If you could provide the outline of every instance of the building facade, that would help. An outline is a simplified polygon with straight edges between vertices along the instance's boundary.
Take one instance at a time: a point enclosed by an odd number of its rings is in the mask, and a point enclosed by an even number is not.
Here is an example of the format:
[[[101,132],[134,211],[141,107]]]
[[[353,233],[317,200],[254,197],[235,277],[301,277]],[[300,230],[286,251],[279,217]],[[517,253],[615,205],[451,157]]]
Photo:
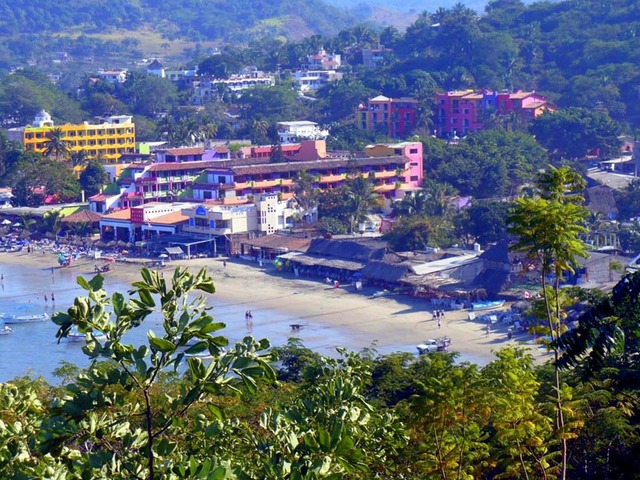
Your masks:
[[[394,144],[371,145],[357,156],[336,156],[326,151],[325,141],[303,141],[297,155],[288,157],[286,162],[278,163],[259,162],[248,159],[242,162],[220,163],[216,166],[207,168],[202,176],[192,185],[193,199],[197,201],[251,198],[257,195],[277,194],[286,199],[294,194],[296,179],[303,170],[314,178],[316,187],[325,190],[339,188],[353,175],[362,175],[372,180],[376,192],[390,199],[396,197],[398,190],[419,188],[423,180],[422,144],[418,142],[405,142]]]
[[[368,100],[367,105],[359,105],[356,111],[356,123],[359,128],[369,131],[378,131],[383,132],[392,138],[406,138],[412,131],[415,127],[417,122],[418,100],[411,98],[390,98],[381,95]]]
[[[298,211],[294,200],[281,200],[275,193],[256,196],[251,203],[231,205],[216,203],[204,203],[181,210],[184,216],[188,217],[188,224],[183,227],[183,232],[202,235],[227,236],[252,232],[269,235],[293,226],[293,216]]]
[[[59,128],[63,134],[62,139],[67,145],[71,152],[85,151],[88,157],[99,159],[106,163],[116,163],[122,154],[135,152],[136,145],[135,134],[135,126],[130,115],[117,115],[105,117],[101,123],[95,124],[86,122],[77,125],[67,124],[56,127],[48,113],[43,110],[36,117],[32,125],[19,129],[21,139],[25,149],[39,153],[44,153],[47,147],[47,143],[54,129]]]
[[[525,124],[549,110],[554,111],[555,107],[548,103],[545,97],[538,95],[534,92],[500,92],[485,90],[477,93],[471,90],[451,91],[436,94],[435,118],[434,127],[437,136],[448,138],[456,136],[463,136],[468,133],[481,130],[494,124],[509,123],[512,127],[521,124]]]

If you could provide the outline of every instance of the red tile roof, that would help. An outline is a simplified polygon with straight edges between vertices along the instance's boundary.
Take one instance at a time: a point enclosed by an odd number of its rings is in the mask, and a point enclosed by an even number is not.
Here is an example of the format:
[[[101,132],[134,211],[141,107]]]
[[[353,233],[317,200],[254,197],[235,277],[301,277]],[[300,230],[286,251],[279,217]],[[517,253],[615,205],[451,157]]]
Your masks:
[[[216,166],[221,161],[201,161],[161,163],[157,163],[150,166],[148,170],[150,172],[163,172],[168,171],[191,170],[203,170],[203,169]]]
[[[107,214],[106,214],[101,218],[103,219],[118,220],[130,220],[131,209],[130,208],[127,208],[120,210]]]
[[[178,156],[200,155],[204,154],[204,149],[196,147],[194,148],[177,148],[161,150],[172,155]]]
[[[101,193],[93,196],[89,197],[89,200],[97,202],[101,202],[105,201],[110,198],[116,195],[109,195]]]
[[[188,221],[190,217],[183,215],[180,211],[158,216],[150,220],[146,223],[161,225],[173,225],[183,223]]]

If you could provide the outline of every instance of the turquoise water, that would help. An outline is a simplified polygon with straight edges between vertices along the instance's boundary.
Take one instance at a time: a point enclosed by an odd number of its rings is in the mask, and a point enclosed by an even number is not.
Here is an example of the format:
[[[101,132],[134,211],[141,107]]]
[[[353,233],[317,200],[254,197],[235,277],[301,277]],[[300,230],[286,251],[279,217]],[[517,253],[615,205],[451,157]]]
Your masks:
[[[11,265],[0,265],[0,313],[27,315],[46,312],[50,315],[57,311],[66,310],[77,296],[84,295],[84,290],[76,284],[78,274],[90,278],[94,273],[76,268],[56,268],[52,274],[50,268],[42,269]],[[51,321],[12,325],[14,333],[0,337],[0,383],[22,375],[42,376],[49,381],[57,382],[53,372],[63,360],[81,366],[87,366],[89,362],[81,350],[82,342],[57,342],[55,335],[58,327]],[[224,303],[214,295],[209,298],[215,320],[224,322],[228,326],[219,333],[226,336],[232,344],[249,334],[257,338],[268,338],[272,345],[283,345],[293,335],[289,323],[298,323],[297,319],[276,311],[260,310],[249,303],[236,304]],[[336,346],[347,346],[347,337],[338,330],[319,324],[306,326],[295,334],[307,347],[326,355],[334,355]],[[130,333],[129,342],[136,344],[145,343],[148,330],[153,330],[160,334],[161,324],[159,317],[150,317],[143,325]],[[106,274],[105,279],[105,288],[110,294],[115,291],[126,292],[131,285],[114,281]],[[250,328],[244,319],[246,310],[253,310],[253,324]],[[52,292],[55,297],[55,304],[51,299]]]

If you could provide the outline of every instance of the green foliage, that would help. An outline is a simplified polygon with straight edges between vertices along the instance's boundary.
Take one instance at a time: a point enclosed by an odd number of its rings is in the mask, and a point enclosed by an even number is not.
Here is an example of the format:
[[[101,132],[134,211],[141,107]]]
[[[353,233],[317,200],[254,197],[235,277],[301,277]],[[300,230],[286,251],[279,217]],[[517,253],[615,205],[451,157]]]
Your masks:
[[[449,223],[439,218],[416,215],[402,217],[395,223],[392,231],[384,235],[384,240],[388,242],[390,248],[395,251],[408,251],[423,250],[429,247],[440,247],[452,245],[453,241],[448,234],[452,230]]]
[[[551,337],[550,347],[554,356],[556,432],[561,443],[561,457],[560,478],[567,479],[568,453],[568,440],[570,436],[569,410],[567,404],[572,392],[561,383],[559,371],[561,349],[557,342],[565,328],[563,321],[568,298],[560,289],[560,283],[564,272],[573,272],[579,257],[586,258],[588,254],[585,243],[579,237],[588,230],[583,226],[587,213],[586,208],[581,205],[582,197],[572,193],[584,188],[584,180],[574,171],[565,166],[559,169],[552,168],[541,176],[538,183],[539,197],[521,198],[516,201],[508,217],[510,232],[517,237],[511,249],[525,254],[526,258],[539,266],[542,289],[542,297],[539,316],[547,322],[545,333]],[[553,275],[552,286],[547,286],[548,275]]]
[[[473,202],[471,206],[465,209],[455,221],[461,234],[473,236],[477,242],[484,244],[497,242],[505,238],[507,227],[507,212],[512,204],[505,202],[480,201]]]
[[[102,288],[103,278],[99,275],[90,280],[79,277],[77,282],[87,293],[87,297],[78,297],[66,313],[58,312],[53,321],[60,326],[56,337],[63,340],[74,327],[86,335],[87,343],[83,350],[94,361],[87,371],[65,389],[70,393],[53,409],[60,420],[53,417],[43,432],[43,452],[55,454],[61,464],[71,467],[78,458],[84,458],[81,469],[87,477],[107,472],[115,478],[130,476],[149,478],[164,477],[188,460],[177,441],[184,433],[179,422],[195,404],[206,401],[225,391],[241,392],[241,384],[247,392],[255,393],[259,378],[274,380],[274,373],[269,364],[270,355],[262,353],[268,346],[266,339],[258,342],[247,336],[230,351],[225,351],[228,342],[225,337],[213,335],[225,326],[214,322],[203,297],[189,298],[193,292],[214,293],[213,283],[203,269],[195,275],[177,268],[169,284],[159,273],[144,269],[140,272],[143,280],[134,283],[128,300],[120,293],[114,293],[110,298]],[[139,328],[156,309],[162,314],[161,335],[148,331],[148,344],[137,346],[126,343],[125,336],[131,329]],[[185,379],[179,391],[165,398],[162,392],[162,380],[164,372],[186,368]],[[211,355],[212,361],[206,365],[199,357],[188,357],[204,351]],[[90,452],[84,451],[81,444],[90,440],[95,446]],[[119,392],[130,392],[137,401],[128,406],[129,400]],[[221,415],[214,402],[210,407],[215,417]],[[95,359],[109,359],[109,364],[97,364]]]
[[[52,83],[46,75],[32,70],[23,70],[3,77],[0,81],[0,119],[9,124],[14,123],[21,126],[31,123],[39,112],[43,109],[50,113],[55,120],[63,122],[79,122],[85,119],[86,114],[80,109],[79,103],[68,96]]]
[[[451,184],[464,195],[470,195],[482,198],[494,198],[514,193],[524,184],[533,181],[537,172],[547,164],[547,155],[531,136],[521,132],[507,132],[497,129],[473,133],[458,144],[449,146],[445,150],[439,143],[440,148],[434,149],[433,156],[428,157],[428,168],[439,181]]]
[[[100,192],[108,181],[109,177],[102,163],[96,160],[90,160],[85,169],[81,172],[79,180],[87,198]]]
[[[304,117],[305,106],[300,101],[297,94],[293,89],[286,86],[266,87],[258,86],[244,91],[242,96],[237,100],[242,112],[242,116],[249,125],[255,120],[265,120],[269,123],[281,121],[286,121],[292,118],[297,118]]]
[[[611,119],[606,113],[591,109],[583,108],[568,108],[553,112],[548,112],[536,119],[531,126],[531,130],[539,142],[549,150],[554,159],[583,159],[591,150],[598,150],[600,158],[611,158],[619,153],[620,142],[617,137],[621,134],[621,126]]]

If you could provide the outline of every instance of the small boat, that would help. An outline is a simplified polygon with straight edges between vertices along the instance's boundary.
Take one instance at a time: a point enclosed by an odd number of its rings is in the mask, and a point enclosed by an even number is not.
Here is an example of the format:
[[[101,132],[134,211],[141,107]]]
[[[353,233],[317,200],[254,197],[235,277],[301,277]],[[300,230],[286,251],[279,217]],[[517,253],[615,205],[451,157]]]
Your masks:
[[[7,335],[13,333],[13,329],[10,327],[6,325],[2,325],[1,327],[0,325],[0,335]]]
[[[496,309],[501,307],[505,304],[505,300],[499,300],[495,301],[477,302],[472,304],[472,311],[491,310]]]
[[[72,329],[68,334],[66,338],[68,342],[85,342],[86,338],[86,334],[82,333],[75,329]],[[106,340],[107,336],[98,332],[94,332],[93,336],[97,340],[101,340],[99,341]]]
[[[46,321],[50,319],[49,315],[46,312],[41,314],[25,315],[6,315],[3,317],[4,323],[9,324],[33,323]]]

